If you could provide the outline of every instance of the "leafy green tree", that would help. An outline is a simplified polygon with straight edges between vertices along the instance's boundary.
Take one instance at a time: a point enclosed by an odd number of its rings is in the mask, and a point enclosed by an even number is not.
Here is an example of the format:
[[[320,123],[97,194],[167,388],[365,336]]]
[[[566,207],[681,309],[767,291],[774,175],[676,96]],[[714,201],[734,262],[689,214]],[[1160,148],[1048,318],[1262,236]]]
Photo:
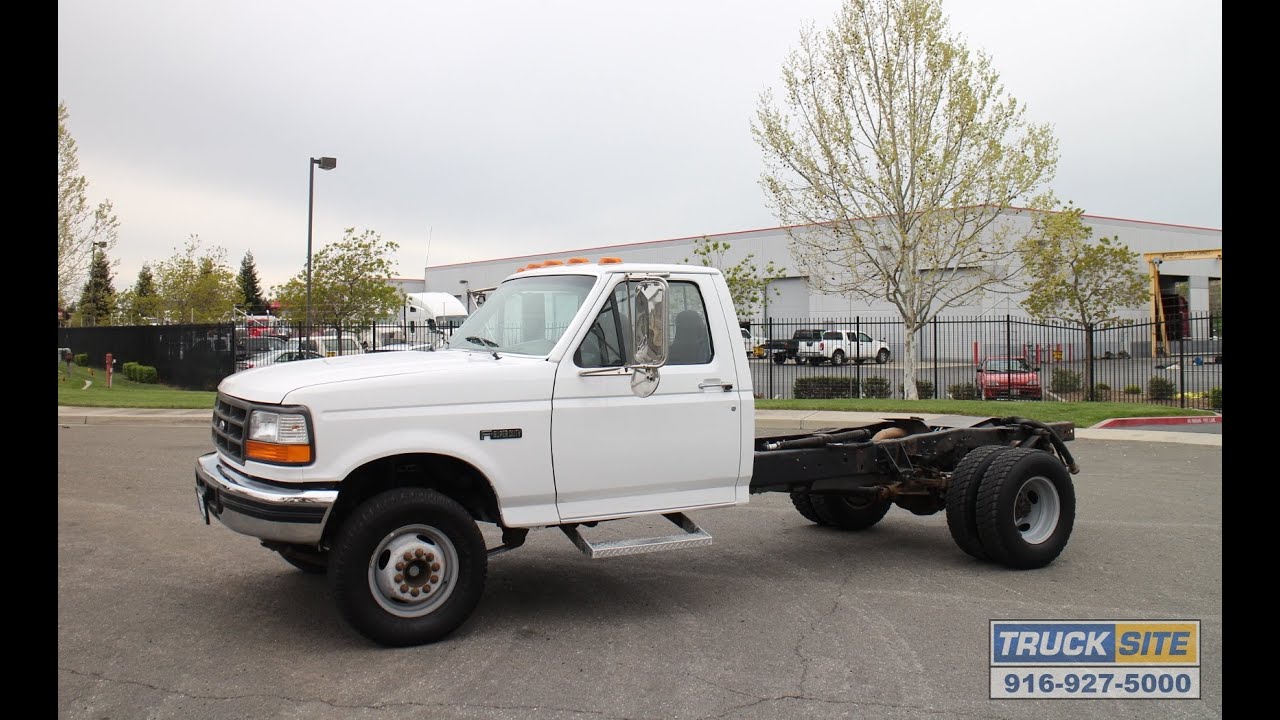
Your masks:
[[[1125,308],[1139,307],[1149,301],[1150,295],[1147,278],[1140,270],[1140,255],[1119,242],[1118,237],[1102,237],[1092,242],[1093,229],[1082,220],[1083,210],[1068,202],[1059,212],[1038,212],[1031,233],[1019,242],[1018,249],[1027,279],[1025,285],[1028,295],[1020,304],[1028,313],[1038,319],[1070,322],[1085,327],[1085,357],[1093,358],[1093,330],[1113,325],[1121,321],[1118,311]],[[1085,385],[1092,395],[1094,384],[1092,364],[1086,364]]]
[[[112,324],[112,319],[117,307],[116,293],[112,280],[111,265],[106,256],[106,252],[100,249],[92,258],[88,279],[82,291],[77,307],[77,318],[80,325],[96,326]]]
[[[327,327],[339,332],[386,317],[402,305],[403,295],[390,283],[394,270],[392,257],[399,246],[396,242],[383,240],[380,234],[368,229],[357,235],[355,228],[347,228],[342,239],[319,249],[312,256],[312,324],[317,327]],[[275,297],[281,306],[281,314],[293,323],[306,324],[307,291],[305,267],[299,274],[273,289]]]
[[[199,235],[191,234],[182,250],[176,250],[173,256],[157,264],[154,272],[160,297],[160,309],[166,321],[181,323],[203,323],[222,322],[229,318],[235,305],[243,304],[243,298],[234,273],[227,264],[225,248],[215,247],[201,255]]]
[[[160,318],[162,301],[157,288],[153,272],[149,263],[144,263],[133,286],[119,295],[119,306],[130,322],[144,322],[150,319]]]
[[[785,277],[785,271],[771,261],[761,270],[755,260],[754,253],[749,253],[736,263],[730,265],[725,258],[732,246],[727,241],[714,241],[705,236],[696,241],[693,251],[704,267],[716,267],[724,274],[739,321],[754,317],[757,308],[763,303],[769,291],[768,285],[773,280]],[[774,296],[779,294],[777,290],[773,289]],[[683,262],[691,262],[686,257]]]
[[[237,282],[244,297],[245,309],[248,314],[261,314],[266,311],[267,303],[264,297],[252,252],[246,253],[242,261],[237,278]]]
[[[119,224],[109,200],[104,200],[95,207],[91,206],[87,195],[88,181],[79,171],[77,146],[67,127],[68,111],[64,102],[58,102],[58,225],[57,278],[59,307],[64,307],[76,289],[82,285],[88,275],[97,255],[94,250],[115,248]]]
[[[792,255],[812,286],[821,292],[893,303],[905,325],[904,391],[908,399],[919,399],[915,379],[915,335],[944,308],[970,301],[989,289],[1006,288],[1013,275],[1013,224],[1006,208],[1021,197],[1027,204],[1056,171],[1058,145],[1048,126],[1028,123],[1022,105],[1006,94],[988,55],[967,49],[961,37],[951,34],[939,0],[846,0],[830,29],[820,32],[808,25],[783,65],[781,104],[767,91],[761,94],[751,132],[765,155],[761,184],[782,224],[791,225]]]

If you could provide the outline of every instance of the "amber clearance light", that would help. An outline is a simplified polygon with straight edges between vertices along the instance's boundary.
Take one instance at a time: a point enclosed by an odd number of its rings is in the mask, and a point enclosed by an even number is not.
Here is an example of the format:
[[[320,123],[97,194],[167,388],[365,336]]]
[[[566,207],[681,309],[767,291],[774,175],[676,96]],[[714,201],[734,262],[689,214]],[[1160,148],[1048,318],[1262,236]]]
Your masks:
[[[245,447],[246,458],[265,462],[292,464],[305,464],[312,461],[310,445],[282,445],[256,441],[247,441]]]

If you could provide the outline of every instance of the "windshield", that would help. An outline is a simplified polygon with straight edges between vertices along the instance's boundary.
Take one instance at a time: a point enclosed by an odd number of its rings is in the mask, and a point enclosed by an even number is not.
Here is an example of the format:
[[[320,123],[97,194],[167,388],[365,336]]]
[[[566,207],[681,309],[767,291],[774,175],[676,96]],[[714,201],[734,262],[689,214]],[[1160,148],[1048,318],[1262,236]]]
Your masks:
[[[992,372],[1031,372],[1031,368],[1025,360],[1020,359],[1009,359],[989,360],[986,365],[985,370]]]
[[[545,355],[555,346],[580,308],[596,282],[596,277],[588,275],[551,275],[512,279],[500,285],[476,311],[452,335],[447,346],[452,349],[481,350],[512,354]]]

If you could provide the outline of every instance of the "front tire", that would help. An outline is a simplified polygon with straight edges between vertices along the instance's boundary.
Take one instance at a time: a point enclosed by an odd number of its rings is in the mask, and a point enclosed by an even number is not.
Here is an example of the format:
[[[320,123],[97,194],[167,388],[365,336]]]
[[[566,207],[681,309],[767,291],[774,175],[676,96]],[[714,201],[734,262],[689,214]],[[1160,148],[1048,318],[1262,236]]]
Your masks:
[[[891,502],[866,499],[855,496],[824,494],[811,494],[809,497],[816,515],[826,524],[842,530],[854,531],[867,529],[879,522],[889,510]]]
[[[775,353],[773,356],[773,362],[780,365],[785,363],[787,359],[786,353]]]
[[[887,363],[890,357],[890,352],[886,349],[880,349],[875,358],[876,364],[883,364]]]
[[[460,626],[473,612],[483,591],[487,569],[487,551],[479,528],[460,504],[435,490],[419,488],[397,488],[375,495],[358,508],[339,530],[331,553],[330,582],[340,613],[357,631],[374,641],[387,646],[405,646],[436,642]]]
[[[1063,551],[1072,531],[1076,505],[1073,485],[1068,472],[1059,459],[1044,450],[1011,449],[997,457],[983,475],[976,498],[975,515],[982,546],[993,561],[1017,569],[1035,569],[1049,564]]]
[[[833,365],[843,365],[846,361],[844,352],[840,350],[833,351],[832,360]]]

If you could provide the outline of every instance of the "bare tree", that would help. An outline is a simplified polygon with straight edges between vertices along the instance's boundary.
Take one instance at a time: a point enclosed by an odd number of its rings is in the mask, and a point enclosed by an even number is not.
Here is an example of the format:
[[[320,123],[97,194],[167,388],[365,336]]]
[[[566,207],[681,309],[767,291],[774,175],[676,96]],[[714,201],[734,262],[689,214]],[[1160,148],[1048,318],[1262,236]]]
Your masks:
[[[80,174],[76,142],[71,136],[66,124],[69,114],[64,102],[58,103],[58,224],[57,275],[59,307],[63,307],[74,295],[77,288],[85,282],[97,250],[111,250],[116,244],[119,224],[109,200],[104,200],[95,207],[91,206],[87,196],[88,180]]]
[[[904,389],[907,399],[918,399],[915,375],[915,334],[944,309],[975,298],[986,290],[1006,289],[1016,266],[1012,241],[1016,228],[1008,209],[1017,199],[1036,206],[1035,194],[1056,170],[1057,144],[1048,126],[1027,123],[1022,106],[1006,93],[987,55],[967,49],[960,38],[949,33],[939,0],[847,0],[830,29],[820,32],[809,26],[783,65],[781,107],[767,90],[761,95],[751,132],[763,150],[766,168],[761,183],[782,224],[790,225],[792,255],[812,287],[822,292],[893,303],[905,325]]]

